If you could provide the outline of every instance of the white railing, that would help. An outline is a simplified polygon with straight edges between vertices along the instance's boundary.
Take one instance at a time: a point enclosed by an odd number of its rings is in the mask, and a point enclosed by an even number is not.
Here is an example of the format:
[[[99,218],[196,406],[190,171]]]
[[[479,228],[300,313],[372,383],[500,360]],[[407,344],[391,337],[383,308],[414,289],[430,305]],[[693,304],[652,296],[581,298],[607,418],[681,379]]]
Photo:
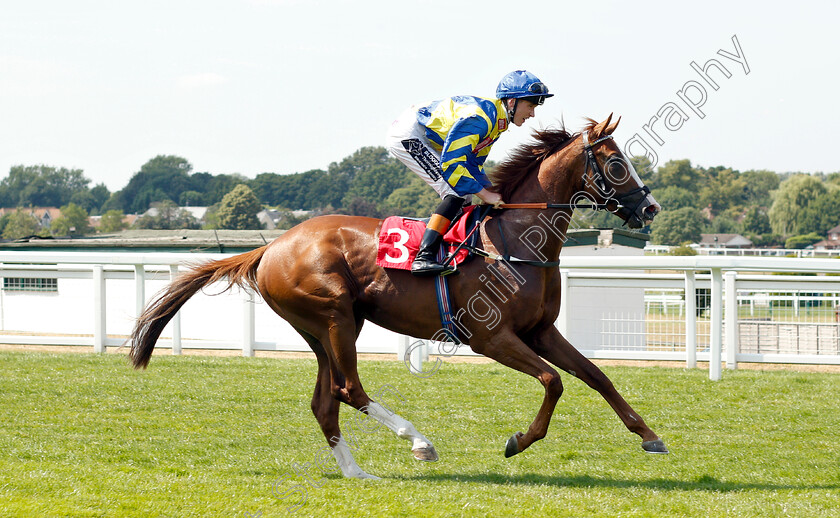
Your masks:
[[[742,248],[720,247],[702,247],[696,243],[689,246],[700,255],[748,256],[771,257],[821,258],[840,258],[840,250],[832,249],[816,249],[812,248],[800,249],[764,248]],[[645,252],[653,255],[670,254],[674,247],[669,245],[659,245],[649,244],[644,247]]]
[[[741,362],[840,364],[840,313],[803,335],[818,333],[818,347],[779,348],[770,353],[757,347],[741,352],[738,307],[748,307],[747,301],[795,300],[813,298],[815,293],[832,294],[828,300],[836,301],[840,292],[840,277],[821,275],[840,272],[840,264],[837,260],[722,256],[660,257],[590,256],[561,258],[562,298],[557,327],[589,358],[685,360],[687,367],[695,367],[698,361],[709,361],[710,379],[720,379],[722,362],[732,370]],[[164,286],[183,264],[226,257],[231,254],[1,252],[0,257],[0,278],[59,279],[58,293],[35,293],[6,290],[0,291],[0,340],[3,344],[90,345],[97,353],[124,344],[135,318],[153,293]],[[239,349],[249,357],[257,350],[309,350],[303,340],[259,299],[246,290],[217,297],[199,294],[186,305],[166,329],[158,346],[179,355],[184,348]],[[368,324],[359,339],[359,352],[404,352],[409,339]],[[651,317],[644,307],[658,301],[679,305],[679,317],[659,319],[679,328],[666,334],[655,329],[661,322]],[[709,290],[708,318],[697,320],[696,290]],[[636,317],[611,310],[622,299],[639,300]],[[749,337],[783,323],[742,321]],[[601,330],[581,334],[578,329],[597,320]],[[581,302],[582,296],[595,294],[596,303],[587,310]],[[783,298],[772,293],[791,293]],[[471,354],[466,349],[456,354]]]

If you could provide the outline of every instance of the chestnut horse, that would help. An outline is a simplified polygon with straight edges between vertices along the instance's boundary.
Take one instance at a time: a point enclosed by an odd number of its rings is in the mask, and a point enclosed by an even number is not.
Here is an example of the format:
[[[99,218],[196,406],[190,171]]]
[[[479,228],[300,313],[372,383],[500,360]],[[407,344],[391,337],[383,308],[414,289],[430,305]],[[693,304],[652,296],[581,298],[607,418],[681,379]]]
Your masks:
[[[653,219],[659,207],[610,136],[619,122],[610,124],[611,116],[601,123],[591,122],[580,134],[570,134],[562,129],[536,132],[536,143],[520,147],[497,171],[494,188],[510,206],[539,203],[546,209],[512,208],[495,212],[481,223],[481,247],[493,257],[503,256],[508,261],[474,260],[459,267],[459,274],[448,276],[454,308],[471,309],[458,313],[464,341],[472,350],[540,380],[545,390],[542,405],[526,433],[515,433],[506,443],[505,456],[517,454],[546,435],[552,413],[564,389],[559,374],[549,363],[584,381],[604,397],[628,429],[641,437],[644,451],[667,454],[667,447],[621,396],[603,372],[574,348],[555,327],[560,305],[560,273],[557,264],[572,211],[569,204],[584,199],[610,210],[636,229]],[[300,333],[317,357],[318,371],[311,408],[345,477],[374,478],[357,465],[339,427],[339,407],[342,402],[371,416],[411,443],[416,459],[432,461],[438,458],[435,448],[412,424],[369,397],[359,380],[355,343],[365,320],[401,334],[423,338],[433,337],[441,326],[433,279],[412,276],[408,271],[382,269],[375,264],[381,219],[333,215],[314,218],[298,225],[266,246],[233,257],[201,264],[175,278],[141,314],[133,331],[130,358],[135,368],[146,368],[159,335],[181,306],[202,287],[217,281],[257,290],[270,307]],[[495,278],[497,316],[490,322],[486,312],[478,312],[475,297],[485,287]]]

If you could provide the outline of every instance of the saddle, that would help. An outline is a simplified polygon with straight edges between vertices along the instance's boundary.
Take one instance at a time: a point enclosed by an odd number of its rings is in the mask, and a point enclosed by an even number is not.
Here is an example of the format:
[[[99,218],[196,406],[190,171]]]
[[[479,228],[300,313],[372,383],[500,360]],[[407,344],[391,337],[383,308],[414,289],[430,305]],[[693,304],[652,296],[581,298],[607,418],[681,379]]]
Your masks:
[[[376,264],[381,267],[395,269],[410,270],[413,261],[418,251],[428,218],[422,219],[398,216],[392,216],[385,219],[380,230]],[[479,239],[479,235],[477,231],[470,234],[481,215],[482,210],[477,210],[479,206],[471,205],[464,208],[461,213],[451,224],[449,229],[445,235],[442,243],[443,255],[447,257],[464,242],[471,248],[475,247]],[[474,255],[464,247],[459,250],[451,262],[457,265],[462,264]]]

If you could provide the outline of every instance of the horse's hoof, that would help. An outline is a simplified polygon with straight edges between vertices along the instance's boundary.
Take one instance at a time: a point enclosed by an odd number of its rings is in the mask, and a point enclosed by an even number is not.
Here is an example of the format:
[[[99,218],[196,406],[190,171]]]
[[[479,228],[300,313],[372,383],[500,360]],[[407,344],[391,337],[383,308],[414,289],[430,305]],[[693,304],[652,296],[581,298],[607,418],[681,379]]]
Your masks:
[[[642,447],[646,452],[654,454],[668,454],[669,450],[661,439],[657,439],[650,441],[645,441],[642,443]]]
[[[505,457],[508,458],[520,453],[518,442],[518,437],[522,436],[522,432],[518,432],[507,440],[505,450]]]
[[[412,452],[415,459],[428,462],[434,462],[439,460],[439,457],[433,445],[428,447],[413,449]]]

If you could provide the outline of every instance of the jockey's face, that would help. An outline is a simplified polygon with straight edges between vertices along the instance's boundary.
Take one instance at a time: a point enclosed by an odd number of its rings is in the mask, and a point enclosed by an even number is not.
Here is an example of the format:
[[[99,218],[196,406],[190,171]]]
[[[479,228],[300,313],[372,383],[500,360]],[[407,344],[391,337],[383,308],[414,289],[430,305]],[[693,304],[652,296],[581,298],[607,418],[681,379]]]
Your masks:
[[[515,125],[519,127],[528,119],[534,117],[535,113],[535,109],[537,105],[529,101],[521,99],[516,104],[516,108],[511,122]],[[514,102],[516,101],[512,100],[510,101]]]

